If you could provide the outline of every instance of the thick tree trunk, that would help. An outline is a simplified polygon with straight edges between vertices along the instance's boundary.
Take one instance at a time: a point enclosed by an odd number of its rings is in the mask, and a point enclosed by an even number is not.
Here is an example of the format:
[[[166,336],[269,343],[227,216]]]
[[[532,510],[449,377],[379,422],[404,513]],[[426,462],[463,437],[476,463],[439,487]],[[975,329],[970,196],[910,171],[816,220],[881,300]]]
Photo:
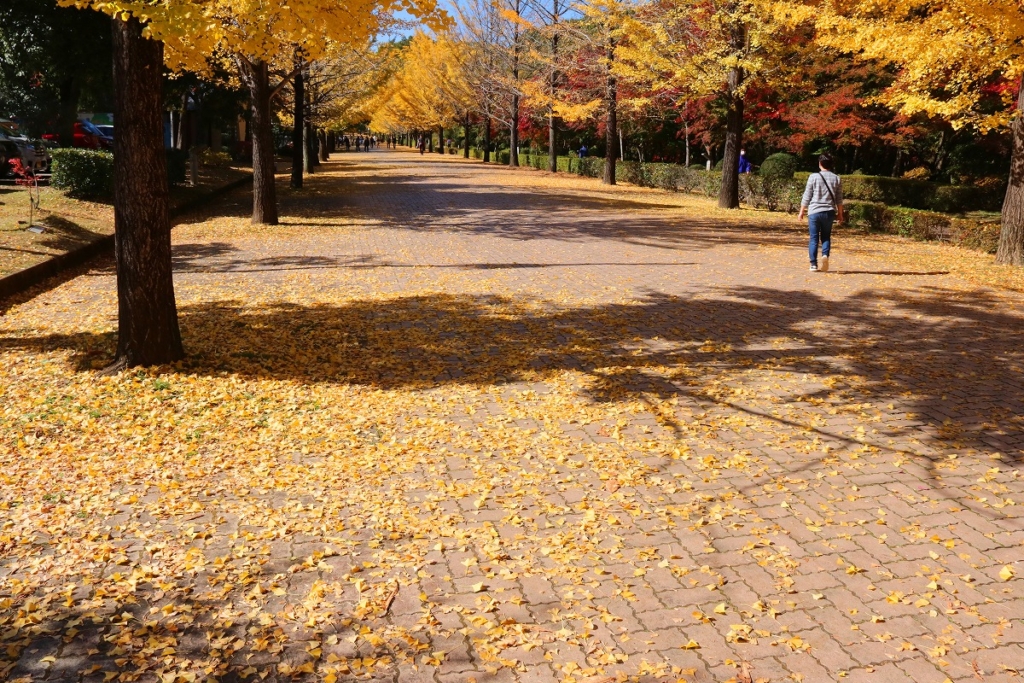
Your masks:
[[[726,133],[721,185],[718,203],[718,207],[729,209],[739,208],[739,161],[742,142],[744,107],[742,96],[737,91],[742,80],[742,73],[740,69],[734,68],[729,72],[728,83]]]
[[[445,154],[444,135],[444,130],[443,126],[438,126],[438,154]]]
[[[611,69],[614,56],[614,45],[610,40],[607,55],[608,65],[606,87],[605,158],[604,173],[602,183],[609,185],[616,185],[616,137],[618,128],[617,119],[617,84],[616,79]]]
[[[305,90],[304,89],[304,75],[300,68],[295,75],[293,87],[294,92],[292,149],[291,187],[298,189],[303,186],[303,143]]]
[[[252,101],[251,133],[253,161],[253,206],[252,223],[257,224],[278,225],[275,178],[275,166],[270,108],[270,92],[268,67],[265,62],[243,62],[243,75],[249,87]]]
[[[111,371],[142,365],[156,365],[174,362],[184,356],[179,328],[173,287],[167,170],[164,152],[162,93],[163,43],[142,38],[142,24],[133,17],[127,21],[113,20],[115,119],[118,126],[114,164],[115,251],[118,298],[118,345]]]
[[[1001,229],[996,257],[996,263],[1023,266],[1024,262],[1024,117],[1024,88],[1021,88],[1018,101],[1018,116],[1013,122],[1011,127],[1013,143],[1009,181],[1002,209]]]
[[[325,162],[329,160],[329,152],[327,134],[326,130],[322,129],[318,129],[318,134],[317,138],[319,143],[319,159],[321,162]]]
[[[470,133],[471,127],[470,113],[468,110],[465,115],[464,124],[464,128],[463,155],[465,159],[470,159]]]

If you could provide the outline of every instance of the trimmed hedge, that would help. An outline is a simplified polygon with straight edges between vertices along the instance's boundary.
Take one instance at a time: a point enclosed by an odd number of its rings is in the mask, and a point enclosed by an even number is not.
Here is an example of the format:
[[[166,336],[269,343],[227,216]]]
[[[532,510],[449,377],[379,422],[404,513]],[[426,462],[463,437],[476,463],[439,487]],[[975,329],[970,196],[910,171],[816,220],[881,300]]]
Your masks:
[[[944,185],[924,180],[860,175],[842,175],[844,198],[944,213],[964,213],[978,211],[999,211],[1006,191],[1006,183],[997,180],[989,181],[979,185]],[[793,179],[805,182],[810,173],[796,173]]]
[[[903,207],[893,207],[880,203],[854,200],[846,203],[849,224],[853,227],[875,232],[887,233],[920,240],[933,240],[994,254],[998,246],[1000,227],[1000,218],[998,214],[989,214],[958,216]]]
[[[1005,182],[995,180],[976,185],[953,186],[920,180],[859,175],[842,176],[845,200],[856,200],[934,212],[959,214],[982,211],[999,211],[1006,188]],[[717,197],[722,171],[707,171],[700,167],[684,167],[677,164],[618,161],[615,179],[639,185]],[[741,175],[741,201],[756,207],[793,212],[797,210],[809,173],[797,171],[790,180],[773,173]],[[558,156],[558,171],[599,178],[603,173],[604,159],[600,157],[578,157]],[[543,170],[548,170],[548,156],[544,154],[520,154],[520,165]],[[492,153],[492,159],[500,163],[508,164],[508,149]],[[482,150],[473,149],[473,158],[482,159]]]
[[[51,185],[72,197],[86,199],[103,198],[112,196],[113,188],[113,154],[107,151],[72,148],[54,148],[52,152],[52,170]]]

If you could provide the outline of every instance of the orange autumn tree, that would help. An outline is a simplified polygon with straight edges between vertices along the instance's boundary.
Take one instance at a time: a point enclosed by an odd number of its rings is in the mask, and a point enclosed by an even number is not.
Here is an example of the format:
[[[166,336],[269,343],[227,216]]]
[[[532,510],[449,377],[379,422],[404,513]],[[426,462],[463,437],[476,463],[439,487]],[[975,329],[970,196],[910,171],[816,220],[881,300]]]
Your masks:
[[[922,114],[947,120],[956,128],[972,127],[982,132],[1008,126],[1012,130],[1013,146],[1009,183],[1002,210],[1002,226],[996,260],[1004,264],[1024,265],[1024,117],[1024,88],[1020,88],[1024,78],[1024,6],[1017,0],[849,0],[838,2],[814,0],[810,2],[778,2],[777,14],[815,25],[817,43],[895,68],[897,73],[893,84],[878,96],[878,100],[906,115]],[[1003,106],[994,110],[982,95],[995,90],[1003,92]]]
[[[270,111],[269,71],[275,60],[292,59],[297,45],[313,60],[332,42],[360,42],[377,30],[392,12],[402,10],[439,24],[444,16],[432,0],[159,0],[58,0],[59,4],[97,10],[113,16],[115,101],[114,112],[118,128],[114,166],[115,252],[118,292],[118,347],[109,371],[140,365],[165,364],[182,358],[184,354],[179,330],[172,277],[167,177],[163,154],[162,81],[164,64],[175,70],[206,71],[211,59],[234,60],[253,97],[254,159],[254,222],[276,223]]]

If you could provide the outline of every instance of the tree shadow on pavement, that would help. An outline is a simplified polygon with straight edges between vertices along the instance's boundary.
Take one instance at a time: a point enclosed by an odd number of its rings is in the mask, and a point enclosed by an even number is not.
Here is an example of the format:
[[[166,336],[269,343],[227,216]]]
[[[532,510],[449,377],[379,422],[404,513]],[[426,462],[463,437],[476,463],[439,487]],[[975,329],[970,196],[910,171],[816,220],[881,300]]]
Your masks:
[[[676,398],[760,416],[781,428],[815,430],[808,416],[859,406],[874,412],[875,435],[867,441],[884,450],[890,441],[916,445],[911,455],[937,459],[949,449],[974,449],[1019,462],[1024,455],[1024,354],[1017,335],[1022,320],[983,293],[965,294],[932,287],[919,292],[866,291],[839,302],[815,294],[756,287],[721,288],[715,298],[689,298],[652,294],[640,302],[559,309],[493,296],[438,295],[359,300],[343,305],[281,305],[249,309],[240,303],[216,303],[188,306],[181,309],[181,326],[190,357],[177,368],[184,372],[316,383],[358,384],[385,389],[424,389],[453,383],[483,385],[538,379],[566,370],[577,370],[588,379],[581,389],[595,402],[642,396],[658,402]],[[113,335],[84,335],[0,338],[0,354],[9,349],[71,349],[77,370],[91,369],[113,348]],[[821,432],[841,446],[865,441],[842,419],[843,433]],[[787,373],[790,379],[774,389],[758,373]],[[695,409],[681,410],[675,419],[684,423]]]

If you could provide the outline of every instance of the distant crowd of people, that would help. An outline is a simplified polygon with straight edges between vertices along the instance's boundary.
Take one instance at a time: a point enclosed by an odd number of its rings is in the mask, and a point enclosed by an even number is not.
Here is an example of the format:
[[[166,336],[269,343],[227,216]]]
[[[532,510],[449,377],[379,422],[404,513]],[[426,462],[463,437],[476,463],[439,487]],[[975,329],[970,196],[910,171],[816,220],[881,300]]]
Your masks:
[[[370,151],[379,147],[382,142],[389,148],[397,148],[398,139],[397,135],[386,135],[378,137],[377,135],[343,135],[338,143],[344,147],[345,151],[350,151],[354,145],[356,152],[365,151]]]

